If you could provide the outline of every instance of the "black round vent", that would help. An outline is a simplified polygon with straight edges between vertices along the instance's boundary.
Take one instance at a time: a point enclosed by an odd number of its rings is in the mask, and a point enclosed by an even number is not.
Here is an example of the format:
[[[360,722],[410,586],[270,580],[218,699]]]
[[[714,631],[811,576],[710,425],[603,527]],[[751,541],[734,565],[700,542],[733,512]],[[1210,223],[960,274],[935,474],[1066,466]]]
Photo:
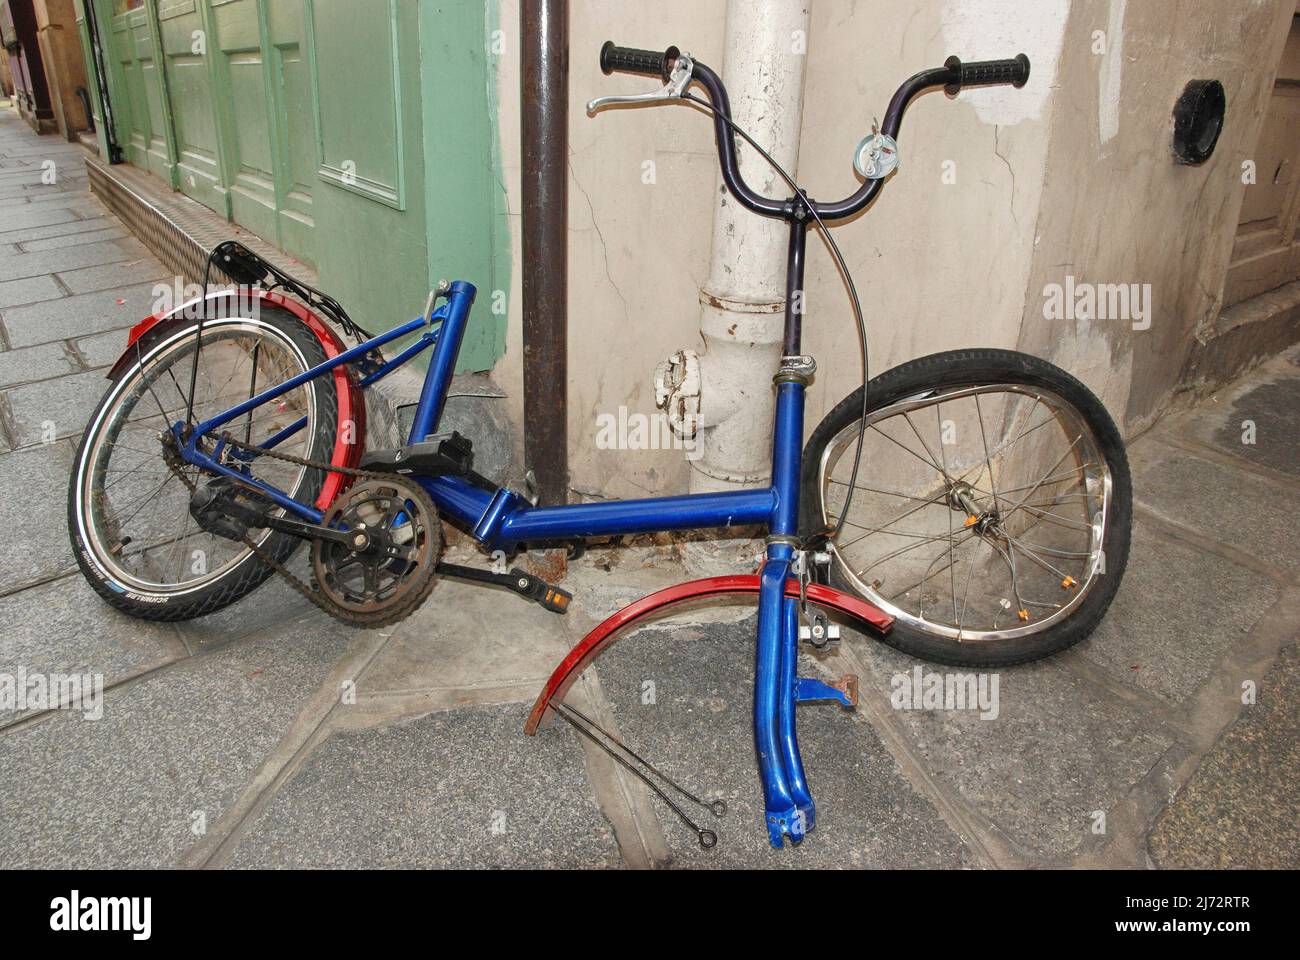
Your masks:
[[[1226,109],[1226,97],[1222,84],[1216,80],[1194,80],[1189,83],[1175,106],[1173,147],[1176,158],[1181,164],[1203,164],[1213,154],[1223,127]]]

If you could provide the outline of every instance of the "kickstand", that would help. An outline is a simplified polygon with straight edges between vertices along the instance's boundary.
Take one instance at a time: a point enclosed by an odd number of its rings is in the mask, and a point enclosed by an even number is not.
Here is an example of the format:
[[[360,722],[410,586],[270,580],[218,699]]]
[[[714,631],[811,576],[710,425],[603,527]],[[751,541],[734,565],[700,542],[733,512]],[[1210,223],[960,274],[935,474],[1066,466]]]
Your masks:
[[[700,827],[647,774],[652,774],[685,798],[720,818],[727,812],[726,802],[718,798],[707,803],[674,781],[628,747],[623,742],[580,711],[561,701],[552,701],[550,705],[562,718],[654,791],[664,802],[696,835],[701,846],[706,849],[715,848],[718,838],[714,831]],[[633,764],[643,767],[644,771]]]

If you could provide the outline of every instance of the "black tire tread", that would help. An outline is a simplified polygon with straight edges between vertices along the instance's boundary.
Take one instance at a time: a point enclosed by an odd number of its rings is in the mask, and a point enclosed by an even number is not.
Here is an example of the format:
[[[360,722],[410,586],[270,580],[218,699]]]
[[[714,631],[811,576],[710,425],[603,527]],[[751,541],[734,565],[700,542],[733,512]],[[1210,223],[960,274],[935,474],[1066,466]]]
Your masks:
[[[1109,608],[1120,583],[1129,555],[1132,502],[1130,473],[1122,439],[1103,403],[1075,377],[1044,360],[1024,353],[991,348],[972,348],[934,354],[902,364],[875,377],[867,384],[869,409],[874,410],[920,390],[961,384],[978,380],[1043,386],[1052,390],[1074,406],[1092,427],[1112,473],[1112,512],[1105,545],[1106,571],[1103,582],[1094,589],[1073,615],[1042,633],[1018,642],[1021,647],[993,650],[991,644],[969,645],[969,652],[954,653],[952,640],[928,634],[904,624],[897,624],[880,639],[901,652],[940,664],[961,667],[1007,667],[1043,659],[1082,641],[1094,631]],[[862,417],[863,390],[861,386],[830,410],[811,436],[805,448],[801,484],[801,531],[807,537],[821,528],[821,495],[817,474],[822,451],[833,438]],[[859,595],[832,564],[831,579],[835,587]]]

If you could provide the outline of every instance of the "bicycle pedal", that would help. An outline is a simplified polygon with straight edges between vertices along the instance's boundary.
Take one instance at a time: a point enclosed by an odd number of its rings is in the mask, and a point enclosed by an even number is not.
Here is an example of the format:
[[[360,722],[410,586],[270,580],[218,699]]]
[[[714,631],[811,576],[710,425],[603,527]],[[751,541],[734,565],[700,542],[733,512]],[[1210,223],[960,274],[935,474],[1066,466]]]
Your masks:
[[[544,591],[542,595],[536,598],[537,602],[546,609],[563,615],[568,612],[568,608],[573,598],[571,593],[543,582]]]

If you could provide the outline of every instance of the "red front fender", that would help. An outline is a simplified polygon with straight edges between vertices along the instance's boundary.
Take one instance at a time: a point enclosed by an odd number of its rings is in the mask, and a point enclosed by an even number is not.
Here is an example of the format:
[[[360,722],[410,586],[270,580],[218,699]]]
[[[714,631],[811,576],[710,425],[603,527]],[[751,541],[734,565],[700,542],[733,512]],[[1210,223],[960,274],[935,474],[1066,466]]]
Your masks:
[[[366,413],[364,393],[349,376],[343,365],[333,371],[338,403],[337,422],[340,426],[330,461],[335,466],[356,468],[364,451]],[[332,358],[344,352],[346,347],[328,324],[300,302],[277,293],[245,288],[237,293],[221,293],[210,295],[207,300],[252,296],[292,313],[301,320],[319,340],[327,358]],[[113,377],[136,357],[131,348],[157,324],[191,306],[187,304],[174,311],[150,315],[130,330],[126,349],[108,375]],[[329,473],[316,502],[316,508],[324,511],[351,482],[351,478],[337,473]],[[351,441],[340,425],[352,422]]]
[[[673,586],[644,597],[615,613],[586,635],[570,652],[551,675],[535,703],[525,726],[525,733],[535,735],[552,699],[563,696],[577,677],[620,631],[660,611],[693,600],[724,595],[758,594],[760,589],[759,575],[733,575],[702,579]],[[893,624],[893,618],[859,598],[822,585],[809,584],[806,593],[809,601],[838,611],[868,624],[879,633],[886,633]],[[786,596],[799,597],[799,583],[793,579],[786,582]]]

